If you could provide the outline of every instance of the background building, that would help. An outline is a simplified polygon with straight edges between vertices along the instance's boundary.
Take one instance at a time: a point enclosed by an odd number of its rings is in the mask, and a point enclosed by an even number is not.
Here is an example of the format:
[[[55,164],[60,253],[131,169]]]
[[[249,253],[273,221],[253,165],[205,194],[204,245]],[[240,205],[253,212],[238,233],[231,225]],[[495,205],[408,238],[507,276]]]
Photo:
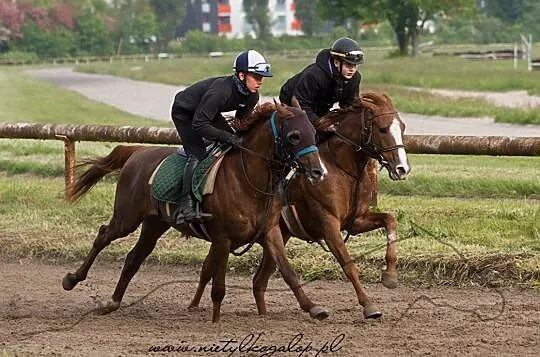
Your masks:
[[[186,17],[179,28],[178,35],[181,37],[191,30],[200,30],[207,33],[223,35],[229,38],[241,38],[248,34],[253,36],[254,33],[250,24],[246,21],[243,9],[242,0],[191,0],[188,6]],[[268,8],[271,27],[271,33],[273,36],[290,35],[302,35],[301,23],[295,16],[296,5],[294,0],[269,0]]]

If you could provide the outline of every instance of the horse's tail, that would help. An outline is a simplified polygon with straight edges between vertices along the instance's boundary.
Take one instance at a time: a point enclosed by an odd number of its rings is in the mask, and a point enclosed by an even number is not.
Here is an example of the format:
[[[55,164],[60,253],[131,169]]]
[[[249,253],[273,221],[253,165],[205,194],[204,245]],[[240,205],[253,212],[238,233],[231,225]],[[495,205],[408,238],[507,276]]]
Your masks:
[[[120,170],[132,155],[139,150],[145,147],[141,145],[132,145],[130,146],[120,145],[115,147],[109,155],[92,159],[85,160],[78,164],[77,167],[82,167],[90,165],[92,166],[81,174],[74,184],[69,195],[69,200],[73,203],[85,194],[99,181],[108,174]]]

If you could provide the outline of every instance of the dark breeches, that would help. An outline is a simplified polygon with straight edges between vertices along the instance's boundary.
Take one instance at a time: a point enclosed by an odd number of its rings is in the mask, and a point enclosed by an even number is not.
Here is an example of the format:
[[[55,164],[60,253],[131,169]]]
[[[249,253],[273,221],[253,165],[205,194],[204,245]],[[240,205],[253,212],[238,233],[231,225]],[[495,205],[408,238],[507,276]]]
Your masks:
[[[192,115],[188,113],[177,113],[172,115],[173,122],[180,136],[186,154],[195,156],[199,161],[203,160],[206,154],[206,150],[204,141],[202,136],[195,132],[192,126]]]

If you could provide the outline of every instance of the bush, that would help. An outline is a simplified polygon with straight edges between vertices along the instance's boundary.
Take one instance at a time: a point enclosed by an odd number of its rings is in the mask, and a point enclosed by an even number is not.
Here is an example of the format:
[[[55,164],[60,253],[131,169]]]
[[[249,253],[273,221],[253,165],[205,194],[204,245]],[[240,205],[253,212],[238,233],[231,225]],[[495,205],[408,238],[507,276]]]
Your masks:
[[[34,52],[12,51],[11,51],[4,53],[0,54],[0,61],[17,61],[30,62],[34,62],[39,60],[39,56]]]
[[[64,57],[73,55],[75,48],[75,36],[73,32],[66,30],[62,28],[55,31],[41,31],[36,25],[32,23],[23,28],[24,37],[16,43],[15,48],[27,53],[33,53],[41,58],[52,57]]]

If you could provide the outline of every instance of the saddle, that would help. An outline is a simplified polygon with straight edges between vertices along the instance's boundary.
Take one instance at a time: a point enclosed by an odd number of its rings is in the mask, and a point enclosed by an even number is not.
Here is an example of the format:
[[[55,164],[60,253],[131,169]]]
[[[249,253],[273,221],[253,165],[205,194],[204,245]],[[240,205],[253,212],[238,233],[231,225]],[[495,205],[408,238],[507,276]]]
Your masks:
[[[182,184],[184,174],[187,161],[187,156],[182,147],[178,151],[166,157],[156,168],[149,181],[153,198],[160,202],[160,209],[164,208],[162,213],[172,221],[174,220],[174,213],[181,200]],[[200,206],[204,195],[212,193],[216,176],[221,162],[226,153],[230,150],[230,146],[212,145],[207,148],[207,155],[197,166],[193,175],[191,191]]]

